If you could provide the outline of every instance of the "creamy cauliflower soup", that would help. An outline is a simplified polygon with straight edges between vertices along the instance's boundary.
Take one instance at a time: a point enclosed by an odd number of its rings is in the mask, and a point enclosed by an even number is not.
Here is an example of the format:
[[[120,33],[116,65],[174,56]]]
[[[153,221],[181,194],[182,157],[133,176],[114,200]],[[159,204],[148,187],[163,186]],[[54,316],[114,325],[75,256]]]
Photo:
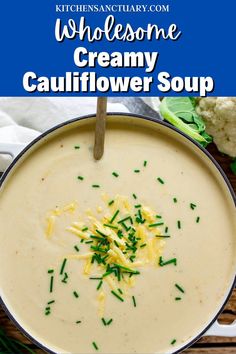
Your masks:
[[[99,161],[93,160],[94,120],[90,119],[74,123],[53,133],[50,139],[44,138],[33,151],[26,154],[5,181],[0,194],[0,274],[1,296],[8,309],[20,325],[33,337],[48,349],[58,353],[168,353],[176,350],[202,331],[220,308],[233,278],[235,269],[235,218],[233,202],[221,177],[211,162],[207,161],[205,155],[187,142],[180,143],[178,134],[165,127],[138,119],[113,117],[108,120],[104,157]]]

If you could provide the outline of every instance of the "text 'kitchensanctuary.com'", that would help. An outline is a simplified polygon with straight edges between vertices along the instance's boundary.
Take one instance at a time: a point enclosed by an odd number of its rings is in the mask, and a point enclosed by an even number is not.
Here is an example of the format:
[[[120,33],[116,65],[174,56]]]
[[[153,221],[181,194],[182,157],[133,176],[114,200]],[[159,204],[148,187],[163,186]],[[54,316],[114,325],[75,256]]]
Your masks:
[[[136,4],[132,5],[128,4],[86,4],[56,4],[55,7],[56,12],[60,13],[61,12],[83,13],[92,12],[96,13],[100,12],[111,13],[124,12],[128,13],[133,12],[131,13],[139,12],[137,13],[144,12],[152,12],[157,13],[170,12],[170,4],[152,4],[148,5],[144,4]]]

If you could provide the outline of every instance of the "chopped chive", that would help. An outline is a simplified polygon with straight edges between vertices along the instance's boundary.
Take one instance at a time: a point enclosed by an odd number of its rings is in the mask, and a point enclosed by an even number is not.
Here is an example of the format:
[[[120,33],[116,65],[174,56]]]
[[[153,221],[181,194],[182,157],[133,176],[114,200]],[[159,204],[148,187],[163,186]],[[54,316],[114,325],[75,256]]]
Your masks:
[[[156,215],[156,218],[161,219],[163,217],[160,215]]]
[[[74,248],[78,253],[80,251],[77,245],[75,245]]]
[[[185,293],[185,291],[180,285],[176,284],[175,285],[175,286],[180,292]]]
[[[101,318],[102,321],[105,327],[107,324],[104,318]]]
[[[84,180],[84,177],[80,176],[78,176],[77,179],[82,180],[80,181]]]
[[[171,341],[171,345],[174,345],[176,343],[176,339],[174,339]]]
[[[102,280],[102,277],[91,277],[88,279],[93,280]]]
[[[190,207],[193,211],[196,207],[196,204],[192,203],[190,203]]]
[[[66,257],[63,261],[62,266],[61,264],[60,275],[62,275],[64,271],[64,269],[67,261]]]
[[[63,277],[62,282],[67,284],[68,275],[65,271],[64,275],[64,279]]]
[[[110,319],[106,324],[106,325],[110,325],[112,323],[113,319]]]
[[[120,293],[121,294],[123,294],[123,292],[119,287],[118,290]]]
[[[84,232],[88,230],[88,227],[84,227],[82,230],[82,232]]]
[[[107,237],[107,235],[100,231],[101,230],[96,229],[96,232],[100,235],[104,237]]]
[[[94,342],[92,342],[92,344],[96,351],[97,350],[99,349],[96,343]]]
[[[140,248],[142,248],[146,246],[148,244],[145,243],[141,245],[140,244]]]
[[[140,170],[139,169],[135,169],[134,172],[135,173],[140,173]]]
[[[148,227],[154,227],[164,225],[164,223],[162,222],[158,222],[160,223],[149,224]]]
[[[116,177],[119,177],[119,174],[116,172],[112,172],[112,175]]]
[[[147,165],[147,161],[145,160],[143,164],[144,167],[148,166]]]
[[[140,274],[140,272],[138,271],[133,270],[127,267],[125,267],[119,264],[114,263],[115,266],[124,270],[130,273],[136,274]]]
[[[157,180],[162,184],[164,184],[164,180],[162,178],[158,177]]]
[[[103,283],[103,281],[101,279],[97,287],[97,291],[98,290],[100,289]]]
[[[132,296],[133,304],[135,308],[136,306],[136,300],[134,296]]]
[[[118,221],[118,224],[123,223],[128,220],[130,220],[131,224],[133,224],[133,221],[131,217],[129,216],[127,217],[126,217]]]
[[[75,145],[74,148],[76,149],[80,149],[80,146],[79,145]]]
[[[121,301],[124,302],[124,299],[118,294],[114,291],[112,289],[111,293]]]
[[[178,203],[176,202],[178,201],[176,197],[174,197],[173,200],[174,203]]]
[[[160,256],[159,259],[159,264],[161,267],[166,265],[173,264],[174,264],[175,267],[177,264],[177,259],[175,258],[165,261],[164,262],[162,256]]]
[[[199,215],[196,219],[196,223],[199,223],[200,219]]]
[[[175,297],[175,301],[180,301],[181,299],[181,297]]]
[[[165,228],[165,233],[167,233],[169,228],[168,227],[167,225]]]
[[[141,204],[137,204],[136,206],[135,204],[135,208],[141,208],[143,206]]]
[[[55,303],[55,300],[52,300],[47,303],[49,305]]]
[[[179,220],[178,219],[177,224],[178,229],[181,229],[181,221]]]
[[[155,235],[155,237],[160,238],[169,238],[172,236],[168,235]]]
[[[115,226],[108,224],[103,224],[104,226],[114,229],[119,229],[117,228],[119,227]]]
[[[100,188],[100,185],[96,184],[93,184],[92,187],[95,188]]]
[[[132,194],[133,198],[136,199],[137,199],[137,198],[136,194]]]
[[[73,294],[75,298],[79,298],[79,294],[75,291],[74,290]]]
[[[89,240],[84,242],[86,243],[84,244],[89,244],[93,243],[93,240]]]
[[[51,276],[50,281],[50,293],[54,292],[53,291],[53,286],[54,278],[55,277]]]
[[[45,315],[47,316],[50,315],[51,312],[49,311],[45,311]]]
[[[117,210],[114,214],[109,222],[111,225],[119,213],[121,211]]]
[[[110,207],[114,202],[114,200],[111,200],[108,204]]]
[[[90,249],[94,251],[97,251],[101,253],[107,253],[107,250],[104,249],[100,247],[96,246],[91,246]]]
[[[77,323],[75,324],[80,324],[82,322],[79,320],[75,322]]]
[[[48,272],[48,274],[54,273],[54,270],[53,269],[49,269]]]

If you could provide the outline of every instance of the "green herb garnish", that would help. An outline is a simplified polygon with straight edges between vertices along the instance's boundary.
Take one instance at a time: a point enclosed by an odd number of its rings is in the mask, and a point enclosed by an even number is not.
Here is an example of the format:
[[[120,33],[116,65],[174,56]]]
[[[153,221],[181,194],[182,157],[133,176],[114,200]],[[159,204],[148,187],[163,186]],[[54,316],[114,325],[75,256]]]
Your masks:
[[[145,160],[143,164],[144,167],[148,166],[147,165],[147,161]]]
[[[80,250],[78,246],[76,245],[75,244],[74,248],[78,253]]]
[[[149,228],[160,226],[165,224],[162,222],[157,223],[149,224],[148,227],[151,227]]]
[[[65,271],[64,276],[64,278],[62,280],[63,283],[67,284],[68,275]]]
[[[181,221],[179,220],[178,219],[177,224],[178,229],[181,229],[182,225],[181,227]]]
[[[139,169],[135,169],[134,172],[135,173],[140,173],[140,170]]]
[[[96,184],[93,184],[92,187],[95,188],[100,188],[100,185]]]
[[[97,287],[97,291],[98,290],[100,289],[103,283],[103,281],[101,279]]]
[[[111,200],[108,204],[110,207],[114,202],[114,200]]]
[[[174,339],[171,341],[171,345],[174,345],[176,343],[176,339]]]
[[[75,145],[74,148],[76,149],[80,149],[80,146],[79,145]]]
[[[75,291],[74,290],[73,294],[75,298],[79,298],[79,294]]]
[[[145,243],[141,245],[140,244],[140,248],[142,248],[146,246],[148,244]]]
[[[159,259],[159,264],[161,267],[164,266],[171,264],[174,264],[175,267],[177,264],[177,259],[175,258],[165,261],[164,262],[162,256],[160,256]]]
[[[111,225],[119,213],[121,211],[117,210],[116,211],[109,222]]]
[[[66,257],[63,261],[62,266],[61,264],[60,275],[62,275],[63,274],[67,260]]]
[[[169,238],[172,236],[168,235],[155,235],[155,237],[160,238]]]
[[[200,219],[199,215],[196,219],[196,223],[199,223]]]
[[[84,177],[80,176],[78,176],[77,179],[82,180],[80,181],[84,180]]]
[[[96,351],[97,350],[99,349],[96,343],[94,342],[92,342],[92,344]]]
[[[175,297],[175,301],[180,301],[181,299],[181,297]]]
[[[176,202],[178,201],[176,197],[174,197],[173,200],[174,203],[178,203]]]
[[[55,303],[55,300],[52,300],[47,303],[49,305]]]
[[[175,286],[180,292],[185,293],[184,289],[179,285],[177,284],[175,284]]]
[[[102,225],[113,229],[118,229],[118,227],[113,225],[108,224],[104,224]]]
[[[132,299],[134,307],[136,307],[137,306],[135,297],[133,296],[132,295]]]
[[[136,194],[132,194],[133,198],[136,199],[137,199],[137,198]]]
[[[49,289],[51,294],[53,291],[54,278],[52,275],[50,278],[50,288]]]
[[[190,203],[190,207],[193,211],[195,209],[197,205],[193,203]]]
[[[122,302],[124,302],[124,299],[118,294],[114,291],[112,289],[111,293]]]
[[[164,184],[165,183],[163,179],[159,177],[156,179],[162,184]]]
[[[119,174],[116,172],[112,172],[112,175],[116,177],[119,177]]]

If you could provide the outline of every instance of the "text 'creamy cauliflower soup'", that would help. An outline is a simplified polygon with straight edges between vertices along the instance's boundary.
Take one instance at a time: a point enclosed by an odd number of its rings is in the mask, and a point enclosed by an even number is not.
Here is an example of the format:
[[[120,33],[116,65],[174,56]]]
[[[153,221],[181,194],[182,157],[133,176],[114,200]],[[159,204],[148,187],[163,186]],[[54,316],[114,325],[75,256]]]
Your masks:
[[[18,322],[29,334],[49,349],[61,353],[169,353],[178,349],[203,330],[222,304],[235,270],[235,223],[233,203],[220,177],[213,173],[203,155],[196,153],[196,148],[181,144],[177,134],[155,124],[127,118],[121,122],[117,116],[115,121],[109,121],[106,134],[105,153],[101,161],[95,162],[93,158],[94,122],[89,120],[71,124],[73,129],[60,128],[54,137],[45,141],[23,161],[8,178],[0,193],[0,243],[1,247],[0,268],[1,296],[7,307]]]

